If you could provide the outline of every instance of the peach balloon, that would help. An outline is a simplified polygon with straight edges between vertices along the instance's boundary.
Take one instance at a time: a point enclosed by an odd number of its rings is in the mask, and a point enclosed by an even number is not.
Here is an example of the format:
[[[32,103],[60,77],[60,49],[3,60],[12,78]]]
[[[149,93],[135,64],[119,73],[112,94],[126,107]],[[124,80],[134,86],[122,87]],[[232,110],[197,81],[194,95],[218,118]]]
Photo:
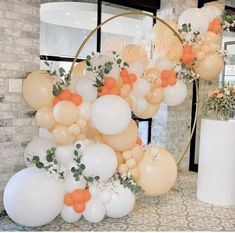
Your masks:
[[[131,109],[132,109],[133,105],[133,102],[130,96],[128,95],[125,99],[125,100],[128,104]]]
[[[163,88],[158,88],[154,89],[151,93],[152,94],[146,97],[147,101],[151,104],[159,104],[163,101],[164,97],[164,92]]]
[[[127,161],[125,163],[129,169],[133,169],[136,165],[137,164],[135,159],[132,158],[132,159],[125,160]]]
[[[147,67],[148,63],[148,57],[145,48],[142,46],[141,45],[129,44],[130,45],[125,46],[121,53],[121,55],[126,62],[130,64],[135,62],[139,62],[145,67]]]
[[[131,86],[129,84],[125,84],[121,87],[120,92],[121,90],[121,97],[126,98],[129,93],[131,90]]]
[[[199,74],[200,78],[200,79],[209,80],[215,80],[220,76],[218,75],[222,72],[224,65],[224,61],[222,57],[217,54],[209,54],[201,61],[196,64],[194,68],[195,73]]]
[[[79,134],[81,131],[81,130],[80,126],[76,124],[73,124],[69,126],[68,129],[69,133],[75,135],[75,136]]]
[[[75,123],[78,117],[78,112],[75,104],[70,101],[66,100],[64,100],[59,102],[54,106],[53,113],[54,118],[57,123],[62,125],[67,126],[73,123]]]
[[[52,138],[55,143],[61,145],[65,145],[63,146],[67,145],[72,144],[76,138],[75,137],[75,136],[69,133],[68,127],[63,126],[59,125],[56,125],[52,132]]]
[[[211,43],[215,43],[217,44],[219,40],[219,35],[216,34],[216,33],[208,31],[204,36],[203,41],[202,39],[202,43],[206,45],[210,45]]]
[[[137,139],[138,133],[138,129],[136,124],[134,120],[131,120],[128,126],[124,131],[119,134],[115,135],[107,135],[103,134],[103,139],[104,143],[110,146],[115,150],[118,151],[125,151],[130,149],[134,146]]]
[[[124,160],[121,152],[116,152],[117,157],[118,161],[118,165],[125,163],[124,162]]]
[[[56,123],[53,117],[53,107],[49,106],[46,106],[39,109],[36,114],[35,119],[37,125],[42,128],[51,129],[56,125]]]
[[[130,170],[129,169],[130,176],[131,174],[136,182],[137,178],[138,180],[140,176],[140,170],[138,166],[136,166],[136,167]]]
[[[140,176],[138,180],[137,179],[137,184],[141,186],[145,192],[144,194],[147,196],[158,196],[164,194],[170,190],[173,186],[176,180],[177,176],[177,168],[176,163],[174,159],[170,153],[166,150],[161,148],[154,148],[150,151],[146,150],[144,157],[141,161],[138,166],[140,170]],[[156,154],[157,150],[160,153]]]
[[[123,159],[126,160],[131,159],[133,156],[132,151],[128,150],[129,151],[124,151],[122,154]]]
[[[131,151],[133,155],[133,157],[136,161],[138,163],[143,159],[144,153],[144,152],[141,146],[136,144]]]
[[[48,106],[52,106],[52,101],[54,97],[52,93],[53,87],[53,78],[52,76],[48,74],[46,70],[39,70],[33,72],[27,76],[27,77],[23,82],[23,95],[26,101],[32,108],[37,110],[43,107]]]
[[[122,163],[124,164],[120,164],[118,168],[119,173],[124,173],[128,172],[128,168],[126,164]]]
[[[134,112],[134,114],[140,118],[145,119],[152,118],[158,111],[160,107],[160,105],[158,104],[155,105],[148,103],[147,109],[142,113],[138,113]]]

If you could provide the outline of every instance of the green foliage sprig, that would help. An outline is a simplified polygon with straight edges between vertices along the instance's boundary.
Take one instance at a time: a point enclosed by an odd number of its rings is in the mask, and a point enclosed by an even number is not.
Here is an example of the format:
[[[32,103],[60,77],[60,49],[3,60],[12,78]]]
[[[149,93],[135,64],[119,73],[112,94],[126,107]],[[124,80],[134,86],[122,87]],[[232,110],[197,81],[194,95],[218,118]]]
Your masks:
[[[224,11],[222,14],[221,18],[223,30],[224,29],[228,31],[235,26],[235,14],[231,13],[233,12],[228,12]]]
[[[48,67],[47,72],[49,74],[56,77],[58,79],[54,85],[53,86],[53,95],[55,96],[59,96],[62,90],[70,84],[71,78],[68,72],[67,74],[65,70],[63,67],[61,67],[57,70],[53,68],[52,61],[50,64],[47,58],[46,56],[45,65]]]
[[[60,166],[59,167],[58,162],[55,155],[56,148],[54,147],[52,147],[52,148],[46,151],[46,161],[42,161],[39,156],[33,155],[35,156],[28,157],[27,156],[26,161],[34,165],[38,168],[40,169],[44,169],[51,174],[52,174],[63,180],[64,178],[65,173],[64,169]]]
[[[228,83],[223,86],[215,88],[215,89],[208,92],[208,95],[202,107],[202,116],[206,117],[211,113],[213,114],[216,119],[220,119],[221,117],[227,119],[231,110],[235,109],[235,88]]]
[[[191,26],[190,22],[189,24],[183,24],[181,28],[181,29],[178,30],[178,31],[180,34],[182,38],[184,43],[188,44],[192,44],[197,42],[200,38],[199,39],[200,35],[200,32],[198,31],[193,31],[191,27]]]
[[[121,176],[119,173],[117,174],[116,175],[117,178],[123,186],[124,188],[126,187],[130,189],[134,194],[141,193],[145,192],[144,191],[141,186],[137,185],[137,184],[134,180],[133,176],[132,175],[130,176]]]
[[[84,177],[83,172],[85,169],[85,165],[82,163],[81,162],[82,153],[78,150],[82,147],[80,146],[82,145],[78,144],[77,143],[76,148],[74,151],[74,157],[73,159],[76,163],[76,167],[73,166],[71,169],[72,174],[73,172],[73,176],[77,182],[78,181],[79,181],[82,176],[88,183],[94,183],[92,182],[96,181],[98,182],[100,177],[98,176],[85,176]]]

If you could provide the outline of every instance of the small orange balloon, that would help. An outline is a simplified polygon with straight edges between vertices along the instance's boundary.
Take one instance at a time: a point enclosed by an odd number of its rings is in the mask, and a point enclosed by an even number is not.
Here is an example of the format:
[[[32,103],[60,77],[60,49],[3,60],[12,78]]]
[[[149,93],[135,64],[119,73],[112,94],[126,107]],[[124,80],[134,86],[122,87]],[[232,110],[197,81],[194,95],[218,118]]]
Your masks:
[[[128,79],[129,83],[133,83],[136,82],[137,78],[135,74],[132,73],[128,75]]]
[[[120,71],[120,75],[121,77],[128,76],[128,71],[124,68]]]
[[[98,95],[101,96],[109,94],[109,90],[108,87],[104,86],[101,86],[100,89],[102,91],[98,92]]]
[[[106,78],[105,78],[104,82],[104,86],[105,86],[110,89],[114,87],[115,87],[116,83],[116,80],[112,77],[108,77]]]
[[[72,192],[72,198],[74,202],[79,203],[77,202],[81,203],[79,202],[84,202],[84,199],[83,190],[79,189],[76,189],[76,190]]]
[[[176,84],[177,80],[176,77],[172,76],[168,78],[168,84],[172,86]]]
[[[84,201],[85,202],[86,202],[90,200],[91,196],[89,190],[90,189],[86,189],[83,191]]]
[[[54,97],[53,100],[53,105],[56,105],[61,99],[58,97]]]
[[[72,194],[70,193],[66,193],[64,196],[64,204],[70,206],[71,206],[75,203],[74,202],[72,198]]]
[[[115,95],[120,96],[121,93],[118,87],[114,87],[110,89],[109,92],[111,94]]]
[[[74,211],[78,213],[82,213],[85,209],[86,207],[84,202],[79,202],[81,203],[76,203],[73,207]]]
[[[192,46],[188,45],[184,45],[183,48],[183,52],[186,53],[191,53],[192,51]]]
[[[142,145],[142,140],[138,135],[136,143],[138,145]]]
[[[60,93],[59,98],[62,100],[68,100],[70,98],[71,94],[71,92],[69,90],[65,89]]]
[[[73,102],[74,104],[79,105],[82,103],[82,97],[78,94],[72,94],[69,100]]]

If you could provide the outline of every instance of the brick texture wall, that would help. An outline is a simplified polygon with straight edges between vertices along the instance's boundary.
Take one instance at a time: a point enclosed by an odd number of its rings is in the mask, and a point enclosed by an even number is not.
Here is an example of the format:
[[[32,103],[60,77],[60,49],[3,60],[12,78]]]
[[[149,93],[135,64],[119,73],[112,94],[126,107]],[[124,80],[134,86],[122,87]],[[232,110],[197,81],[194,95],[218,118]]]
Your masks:
[[[34,111],[24,101],[21,90],[22,86],[22,79],[27,75],[25,74],[39,68],[39,38],[40,20],[39,16],[40,0],[0,0],[0,178],[0,213],[3,209],[2,200],[3,191],[6,183],[13,174],[24,167],[23,154],[24,149],[28,142],[38,133],[38,129],[33,124]]]

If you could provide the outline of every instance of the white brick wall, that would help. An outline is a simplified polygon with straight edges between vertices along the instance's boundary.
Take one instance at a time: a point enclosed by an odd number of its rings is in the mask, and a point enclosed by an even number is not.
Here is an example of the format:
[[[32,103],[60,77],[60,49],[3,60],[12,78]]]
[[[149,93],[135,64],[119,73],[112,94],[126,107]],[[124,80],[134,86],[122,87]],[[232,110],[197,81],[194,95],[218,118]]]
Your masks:
[[[3,191],[6,183],[13,174],[24,167],[23,154],[24,149],[27,144],[38,132],[37,127],[33,126],[33,121],[34,111],[25,102],[22,95],[20,86],[24,77],[27,73],[39,68],[39,33],[40,23],[39,14],[40,0],[0,0],[0,178],[0,213],[3,209],[2,198]]]

